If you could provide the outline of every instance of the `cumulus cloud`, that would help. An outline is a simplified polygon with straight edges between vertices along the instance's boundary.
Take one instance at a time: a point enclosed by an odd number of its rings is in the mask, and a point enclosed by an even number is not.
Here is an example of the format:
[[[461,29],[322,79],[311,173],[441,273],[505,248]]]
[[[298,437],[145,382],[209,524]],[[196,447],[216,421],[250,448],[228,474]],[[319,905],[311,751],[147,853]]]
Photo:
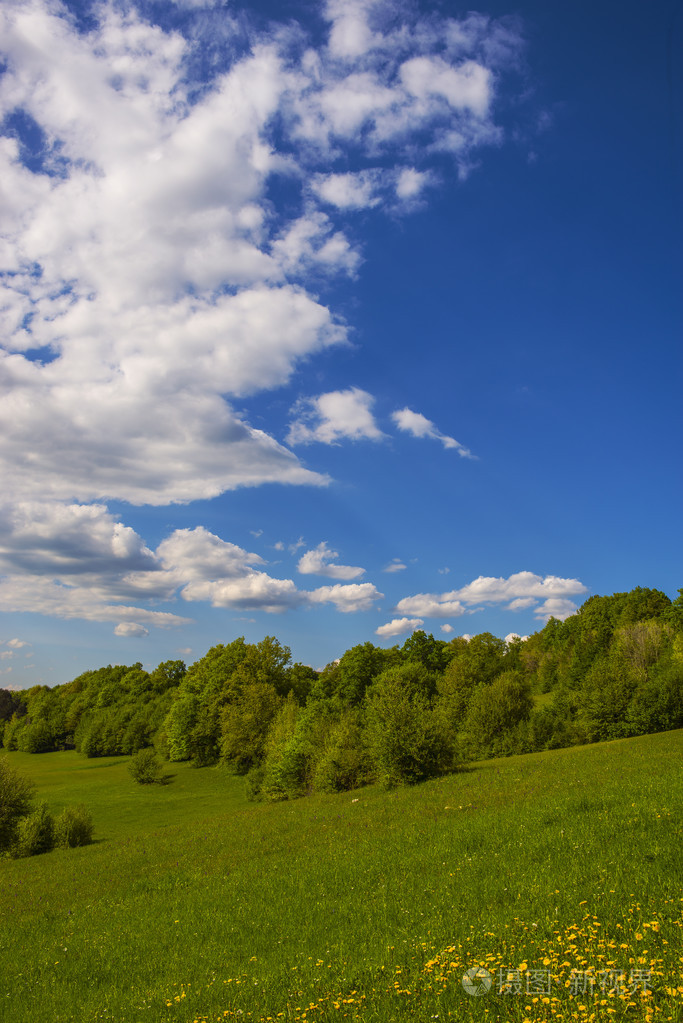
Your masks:
[[[361,171],[354,173],[337,173],[316,177],[311,184],[312,191],[321,199],[327,203],[342,209],[362,209],[379,205],[380,199],[376,192],[379,181],[379,173],[374,171]]]
[[[214,606],[242,610],[256,609],[275,614],[299,606],[307,599],[297,589],[292,580],[282,580],[272,577],[257,567],[265,564],[261,557],[220,538],[203,527],[176,530],[160,543],[155,553],[156,562],[155,569],[128,574],[122,581],[129,591],[148,598],[171,599],[177,594],[186,602],[206,601]]]
[[[351,613],[370,610],[376,600],[381,599],[383,596],[372,583],[355,583],[346,585],[338,584],[321,587],[308,593],[307,598],[311,604],[319,604],[332,603],[341,613]]]
[[[153,555],[133,529],[116,520],[103,505],[82,505],[32,501],[0,506],[0,570],[8,573],[27,572],[56,576],[62,579],[76,575],[131,571],[153,565]]]
[[[344,328],[305,285],[312,268],[354,273],[360,257],[344,229],[329,217],[415,198],[431,179],[433,152],[445,146],[463,167],[498,134],[492,115],[499,80],[520,37],[481,15],[458,19],[404,12],[398,25],[392,5],[374,0],[330,0],[323,8],[330,32],[316,48],[302,31],[251,30],[246,50],[236,22],[227,16],[209,80],[193,78],[203,21],[207,4],[182,0],[190,18],[184,34],[150,23],[136,6],[104,2],[92,8],[91,28],[82,33],[58,0],[8,1],[0,14],[4,68],[0,118],[20,115],[30,132],[14,127],[0,140],[0,172],[6,198],[0,200],[0,259],[5,273],[0,304],[7,355],[0,363],[0,465],[18,496],[86,502],[113,498],[153,505],[211,497],[238,486],[275,482],[302,484],[325,483],[287,450],[232,411],[229,401],[283,385],[302,360],[345,339]],[[269,182],[283,173],[300,186],[300,207],[273,212]],[[380,436],[368,422],[355,436]],[[42,361],[25,357],[32,349],[46,353]]]
[[[414,631],[424,625],[424,621],[419,618],[410,618],[404,617],[399,619],[395,619],[379,627],[375,631],[376,635],[383,637],[392,637]]]
[[[574,614],[577,610],[577,606],[572,600],[557,598],[548,598],[544,602],[534,609],[534,614],[537,619],[545,623],[552,617],[562,621]]]
[[[7,646],[15,650],[20,649],[26,646],[31,645],[25,641],[21,640],[18,638],[13,638],[6,642]]]
[[[295,408],[297,418],[291,423],[287,439],[292,445],[316,442],[327,444],[334,444],[345,438],[353,440],[367,439],[376,441],[381,440],[384,436],[377,426],[371,410],[374,403],[374,396],[356,387],[345,390],[330,392],[317,397],[300,401]]]
[[[452,437],[442,434],[437,428],[434,423],[421,414],[406,408],[392,412],[392,418],[398,429],[420,439],[426,438],[440,441],[446,449],[455,449],[461,457],[472,458],[471,452]]]
[[[132,622],[127,623],[119,623],[114,630],[115,635],[122,637],[143,637],[149,635],[149,630],[142,625]]]
[[[533,613],[540,618],[556,617],[564,619],[577,610],[577,605],[567,597],[587,592],[586,588],[579,580],[552,576],[541,577],[530,572],[519,572],[507,578],[481,576],[459,589],[440,594],[419,594],[404,598],[395,606],[397,611],[429,617],[453,617],[467,613],[477,604],[498,604],[507,602],[508,609],[517,610],[534,606],[540,598],[544,602],[536,607]]]
[[[432,175],[428,172],[422,172],[410,167],[406,167],[399,172],[396,183],[396,193],[399,199],[407,201],[417,199],[418,197],[432,180]]]
[[[515,611],[524,610],[533,606],[536,602],[536,598],[532,596],[520,597],[513,600],[507,605],[507,609]]]
[[[461,589],[453,592],[458,598],[470,603],[496,603],[530,597],[542,599],[583,594],[587,592],[586,587],[577,579],[549,576],[543,577],[527,571],[511,575],[507,579],[500,577],[485,577],[481,576]]]
[[[331,563],[339,557],[338,552],[330,549],[324,540],[315,549],[307,551],[299,560],[297,568],[300,574],[315,574],[343,580],[350,580],[358,578],[366,572],[364,568]]]
[[[353,277],[361,261],[360,253],[349,240],[343,231],[334,229],[329,217],[320,211],[310,209],[306,214],[289,224],[272,244],[271,253],[286,272],[303,268],[326,273],[342,271]]]
[[[394,558],[388,565],[384,567],[383,572],[391,574],[399,572],[405,570],[407,566],[398,558]]]
[[[89,535],[84,529],[84,544],[91,547],[83,569],[70,556],[59,529],[60,515],[54,516],[52,543],[45,528],[33,550],[24,543],[25,562],[33,567],[32,573],[6,575],[0,582],[0,611],[29,611],[62,618],[116,623],[116,636],[142,635],[144,626],[167,628],[187,624],[192,620],[174,612],[153,609],[160,602],[206,602],[217,608],[275,613],[330,603],[343,613],[368,610],[382,595],[372,583],[323,586],[311,591],[299,589],[293,580],[277,578],[264,570],[266,564],[260,556],[221,538],[202,527],[175,530],[152,551],[143,546],[137,535],[127,536],[128,546],[121,559],[111,552],[111,537],[117,535],[115,520],[99,505],[82,518],[93,527]],[[307,566],[304,554],[304,569],[339,579],[356,578],[364,569],[328,563],[338,555],[323,543],[312,552]],[[76,506],[73,513],[78,515],[87,510]],[[99,529],[99,547],[92,535]]]
[[[449,634],[454,631],[453,630],[453,626],[447,623],[440,625],[440,629],[443,633],[447,634]]]
[[[67,585],[51,579],[27,576],[7,576],[0,580],[0,611],[13,612],[28,612],[57,618],[101,622],[133,622],[165,628],[187,624],[192,620],[169,612],[156,611],[130,605],[107,603],[109,586]]]
[[[397,20],[393,5],[377,0],[327,0],[323,8],[327,33],[317,42],[300,30],[244,28],[209,0],[173,0],[185,10],[181,28],[170,31],[145,19],[147,5],[106,0],[89,8],[89,27],[83,31],[60,0],[8,0],[1,8],[0,160],[0,468],[4,483],[0,522],[0,607],[113,623],[127,631],[186,622],[187,618],[132,603],[156,600],[210,601],[216,606],[274,611],[328,601],[343,611],[369,606],[379,593],[369,584],[305,592],[266,573],[259,558],[202,531],[177,530],[154,550],[106,508],[107,499],[159,506],[210,498],[235,488],[262,484],[325,485],[328,481],[233,406],[291,382],[303,361],[347,340],[346,328],[316,294],[321,273],[357,274],[362,256],[353,237],[354,210],[391,211],[409,204],[440,179],[434,169],[446,150],[461,171],[501,135],[493,117],[502,78],[521,42],[514,28],[476,14],[459,19],[406,11]],[[289,444],[381,438],[368,393],[351,387],[302,402],[288,436]],[[201,66],[208,23],[214,26],[209,67]],[[285,178],[287,201],[279,205],[273,183]],[[440,442],[467,451],[436,431]]]
[[[417,594],[401,599],[396,606],[396,611],[420,615],[424,617],[458,617],[468,612],[467,608],[457,599],[445,599],[450,595],[444,594],[440,595],[434,594]]]

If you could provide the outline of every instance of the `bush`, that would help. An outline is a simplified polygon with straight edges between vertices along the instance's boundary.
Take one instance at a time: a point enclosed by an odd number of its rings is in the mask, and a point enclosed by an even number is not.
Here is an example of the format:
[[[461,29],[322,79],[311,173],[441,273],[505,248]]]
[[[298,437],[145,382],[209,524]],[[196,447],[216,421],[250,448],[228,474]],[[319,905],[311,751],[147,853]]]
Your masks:
[[[265,773],[265,769],[261,766],[251,768],[246,777],[245,793],[248,800],[255,801],[262,799],[262,790]]]
[[[92,842],[93,824],[91,814],[83,804],[66,807],[56,819],[54,829],[55,845],[62,848],[69,848],[87,845]]]
[[[16,844],[13,851],[16,856],[31,856],[51,851],[55,844],[55,822],[45,802],[39,804],[33,812],[19,820],[16,835]]]
[[[163,765],[157,756],[153,748],[145,748],[135,754],[128,766],[129,773],[138,784],[163,784]]]
[[[4,756],[0,761],[0,852],[11,849],[15,844],[18,826],[21,819],[30,813],[33,790],[33,783],[23,778],[9,766],[8,760]]]

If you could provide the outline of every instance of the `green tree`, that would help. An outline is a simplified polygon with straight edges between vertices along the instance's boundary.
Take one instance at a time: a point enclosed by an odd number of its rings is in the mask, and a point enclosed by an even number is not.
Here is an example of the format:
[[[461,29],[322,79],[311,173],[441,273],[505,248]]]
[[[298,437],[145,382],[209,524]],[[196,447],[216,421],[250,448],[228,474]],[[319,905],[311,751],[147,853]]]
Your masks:
[[[261,762],[263,758],[266,739],[269,729],[283,701],[271,683],[256,681],[250,685],[246,685],[234,703],[226,705],[222,711],[221,720],[220,752],[224,761],[231,765],[239,773],[244,773]]]
[[[15,845],[20,820],[29,814],[32,808],[33,784],[19,775],[9,764],[6,757],[0,757],[0,853],[9,850]]]
[[[406,639],[401,649],[401,654],[404,661],[415,662],[420,664],[428,670],[437,673],[443,672],[451,657],[453,649],[447,642],[435,639],[432,634],[427,634],[422,630],[416,630]]]
[[[286,800],[303,794],[305,790],[306,762],[306,749],[301,734],[297,734],[297,726],[301,711],[293,695],[289,694],[274,720],[267,737],[265,744],[263,768],[261,775],[260,794],[262,798],[272,801]]]
[[[157,756],[154,750],[150,748],[145,748],[137,752],[128,765],[128,769],[134,781],[140,784],[159,784],[163,783],[163,774],[164,768],[162,763]]]
[[[92,843],[93,826],[92,815],[82,803],[76,806],[67,806],[55,820],[54,829],[55,844],[62,848],[71,848],[86,845]]]
[[[55,846],[54,820],[45,802],[41,802],[34,810],[19,820],[16,833],[16,842],[13,848],[14,855],[21,856],[32,856],[51,851]]]
[[[480,686],[472,700],[465,723],[465,731],[472,753],[479,756],[494,756],[512,751],[514,744],[509,739],[520,724],[528,719],[533,706],[530,684],[519,672],[507,671],[500,675],[489,685]]]
[[[419,663],[409,662],[388,669],[377,678],[368,692],[366,708],[367,720],[366,732],[368,745],[380,776],[386,784],[414,783],[439,773],[448,765],[450,754],[437,718],[429,701],[434,684],[433,676]]]
[[[313,778],[313,786],[315,790],[323,792],[335,792],[352,790],[370,782],[374,777],[374,767],[365,732],[362,712],[359,708],[351,707],[344,710],[330,729],[323,748],[315,764]]]

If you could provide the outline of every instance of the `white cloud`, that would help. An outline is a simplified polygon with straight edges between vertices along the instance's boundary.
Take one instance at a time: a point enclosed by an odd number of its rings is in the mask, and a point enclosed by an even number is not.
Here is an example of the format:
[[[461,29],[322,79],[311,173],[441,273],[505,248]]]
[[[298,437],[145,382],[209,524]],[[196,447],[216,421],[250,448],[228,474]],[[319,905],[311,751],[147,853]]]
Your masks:
[[[163,628],[188,624],[191,620],[172,613],[156,611],[138,607],[106,602],[106,586],[66,585],[50,579],[30,576],[7,576],[0,580],[0,611],[13,612],[26,612],[64,619],[76,619],[99,622],[136,622]]]
[[[461,457],[472,458],[471,452],[465,448],[455,439],[440,432],[432,422],[420,413],[416,413],[407,407],[392,413],[392,418],[399,430],[410,433],[414,437],[422,439],[427,438],[440,441],[446,449],[455,449]]]
[[[0,9],[0,122],[19,112],[43,140],[32,162],[19,138],[0,137],[0,331],[0,468],[4,485],[0,522],[0,608],[109,622],[126,629],[182,624],[185,617],[129,603],[156,600],[208,600],[216,606],[274,611],[329,601],[343,611],[365,608],[380,595],[371,584],[321,588],[309,594],[264,572],[261,559],[202,530],[176,530],[153,550],[101,503],[110,499],[158,506],[214,497],[233,488],[263,484],[322,485],[328,482],[230,404],[285,385],[305,360],[347,340],[345,328],[315,293],[321,273],[356,274],[362,257],[348,231],[349,211],[407,207],[434,182],[435,150],[449,148],[458,167],[470,166],[478,150],[500,136],[490,113],[516,36],[480,15],[457,19],[401,12],[378,0],[327,0],[324,11],[330,33],[315,46],[302,30],[240,28],[227,12],[201,0],[174,0],[186,10],[184,36],[148,22],[134,4],[105,0],[92,7],[89,31],[81,31],[60,0],[8,0]],[[368,393],[351,387],[301,403],[289,443],[381,438]],[[195,74],[210,18],[217,31],[220,14],[221,51],[211,71]],[[279,208],[272,183],[287,178],[287,203]],[[41,361],[26,356],[37,349],[50,354]],[[436,431],[443,444],[466,450]]]
[[[453,626],[447,623],[440,625],[440,629],[444,634],[449,634],[454,631]]]
[[[562,621],[574,614],[577,610],[577,606],[572,600],[556,598],[548,598],[534,610],[535,617],[541,621],[546,622],[552,617]]]
[[[521,640],[523,641],[529,638],[528,636],[521,636],[517,633],[511,632],[504,637],[504,643],[509,644],[517,640]]]
[[[350,59],[361,57],[375,44],[376,39],[369,25],[369,16],[373,8],[379,6],[375,0],[326,0],[325,13],[332,24],[329,41],[330,52],[337,58]]]
[[[449,599],[454,596],[469,603],[496,603],[530,597],[538,598],[563,597],[587,593],[586,588],[579,580],[552,576],[542,577],[528,571],[513,574],[509,578],[481,576],[461,589],[448,595]]]
[[[202,527],[175,530],[152,551],[143,546],[136,533],[129,540],[129,555],[118,559],[110,553],[110,540],[116,523],[101,506],[85,509],[75,505],[74,513],[95,528],[83,531],[86,554],[82,573],[71,559],[69,545],[59,531],[60,515],[53,518],[54,535],[50,537],[45,528],[36,551],[25,545],[26,572],[0,578],[0,611],[30,611],[62,618],[116,623],[116,636],[142,635],[144,626],[168,627],[186,624],[192,620],[170,612],[151,609],[161,601],[206,602],[217,608],[275,613],[329,603],[344,613],[368,610],[382,595],[372,583],[324,586],[310,591],[298,589],[293,580],[276,578],[263,570],[263,558],[219,537]],[[356,578],[364,569],[328,563],[338,555],[323,543],[302,558],[304,570],[341,579]],[[98,547],[93,538],[99,528]]]
[[[379,183],[379,173],[374,171],[361,171],[354,173],[335,173],[314,178],[311,187],[314,193],[325,202],[341,209],[358,209],[369,208],[379,205],[380,197],[376,194]]]
[[[330,549],[324,540],[315,549],[307,551],[299,560],[297,568],[300,574],[316,574],[342,580],[350,580],[358,578],[365,573],[365,568],[330,563],[339,557],[338,552]]]
[[[290,444],[304,444],[315,442],[330,444],[338,443],[343,438],[354,440],[366,439],[380,441],[384,436],[377,426],[371,410],[374,403],[373,396],[355,386],[346,390],[330,392],[314,398],[300,401],[294,409],[298,417],[291,423],[287,439]]]
[[[460,139],[456,160],[471,164],[473,151],[491,142],[497,68],[508,64],[515,33],[477,15],[458,20],[401,12],[374,0],[329,0],[325,7],[330,36],[316,50],[306,36],[277,28],[250,32],[248,52],[231,40],[240,29],[226,13],[224,49],[208,82],[191,77],[207,16],[198,0],[183,0],[191,20],[185,37],[147,22],[134,6],[104,1],[92,9],[92,29],[80,33],[59,0],[8,1],[0,13],[4,69],[0,118],[20,110],[44,134],[40,167],[27,163],[17,138],[0,138],[0,173],[6,199],[0,198],[0,259],[6,272],[0,304],[7,352],[0,375],[0,465],[13,493],[26,500],[98,501],[110,498],[157,505],[214,496],[234,487],[272,482],[311,484],[327,480],[304,468],[295,456],[233,412],[228,401],[286,384],[302,360],[346,338],[329,309],[306,291],[306,275],[315,270],[355,273],[361,257],[343,229],[315,205],[318,198],[335,214],[414,199],[431,179],[430,154],[448,135]],[[287,174],[299,191],[300,209],[274,210],[268,192],[275,175]],[[24,351],[51,348],[54,358],[46,364],[25,359]],[[343,141],[348,170],[337,168],[338,141]],[[370,424],[355,436],[381,436]]]
[[[386,573],[396,573],[405,570],[407,566],[398,558],[394,558],[382,571]]]
[[[338,584],[321,587],[307,594],[308,601],[313,604],[328,603],[333,603],[337,610],[343,613],[351,613],[370,610],[375,601],[382,598],[383,594],[379,592],[372,583],[355,583],[346,585]]]
[[[21,640],[18,638],[13,638],[7,641],[6,640],[6,645],[16,650],[31,645],[26,641]]]
[[[401,66],[401,78],[409,93],[424,101],[432,96],[442,98],[454,109],[466,109],[481,119],[487,114],[492,95],[491,71],[474,61],[465,61],[458,67],[453,67],[441,58],[423,56],[410,59]]]
[[[567,617],[577,609],[577,605],[566,597],[586,593],[586,588],[579,580],[548,576],[544,578],[529,572],[519,572],[506,579],[499,577],[480,577],[460,589],[441,594],[419,594],[404,598],[395,606],[397,611],[429,617],[451,617],[467,613],[471,605],[511,602],[507,607],[515,610],[529,606],[539,599],[545,598],[544,603],[535,609],[534,614],[540,618],[554,616],[560,618]]]
[[[278,238],[273,243],[271,249],[273,256],[286,272],[299,272],[303,270],[319,270],[327,272],[343,271],[354,277],[361,260],[359,252],[355,250],[343,231],[334,231],[330,219],[320,211],[310,210],[303,216],[289,224]]]
[[[419,171],[414,168],[404,168],[399,173],[396,185],[396,193],[399,198],[403,200],[414,200],[422,193],[424,189],[431,181],[433,176],[428,172],[423,172]]]
[[[139,624],[132,622],[126,623],[119,623],[114,630],[115,635],[121,637],[143,637],[149,635],[149,630]]]
[[[507,606],[508,610],[517,611],[526,609],[533,606],[537,603],[536,597],[528,596],[530,597],[522,597],[512,600]]]
[[[424,625],[424,621],[419,618],[410,618],[404,617],[399,619],[395,619],[379,627],[375,631],[376,635],[383,637],[392,637],[414,631]]]
[[[425,594],[418,594],[400,600],[396,606],[396,611],[428,617],[458,617],[468,612],[466,608],[459,600],[445,599],[449,595]]]
[[[153,555],[133,529],[116,520],[103,505],[82,505],[32,501],[0,506],[0,569],[9,573],[21,571],[53,576],[63,580],[75,575],[85,576],[90,573],[108,572],[112,569],[118,573],[153,565]]]
[[[264,572],[248,571],[244,575],[230,579],[209,579],[188,584],[181,589],[181,596],[187,601],[209,601],[213,606],[241,610],[257,610],[269,613],[281,613],[301,606],[306,603],[306,595],[297,589],[293,581],[288,579],[282,580],[270,576]]]

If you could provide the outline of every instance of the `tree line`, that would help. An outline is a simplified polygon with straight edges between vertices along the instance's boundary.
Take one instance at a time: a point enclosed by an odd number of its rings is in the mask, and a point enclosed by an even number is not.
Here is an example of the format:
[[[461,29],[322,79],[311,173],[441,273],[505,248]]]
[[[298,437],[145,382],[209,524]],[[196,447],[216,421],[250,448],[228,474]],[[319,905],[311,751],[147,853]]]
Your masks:
[[[354,646],[320,672],[291,660],[291,650],[269,635],[254,645],[241,638],[216,646],[188,668],[182,661],[166,661],[149,673],[138,664],[89,670],[70,682],[56,687],[36,686],[23,692],[0,691],[0,745],[33,753],[73,748],[90,757],[130,754],[152,747],[168,761],[188,761],[198,767],[220,763],[246,777],[250,797],[272,800],[291,798],[315,791],[341,791],[378,781],[390,785],[415,782],[456,769],[468,760],[557,748],[683,727],[683,589],[673,602],[659,590],[638,588],[629,592],[588,598],[576,614],[562,621],[551,618],[543,629],[524,640],[506,642],[488,633],[446,641],[417,630],[402,645],[384,649],[369,642]]]

